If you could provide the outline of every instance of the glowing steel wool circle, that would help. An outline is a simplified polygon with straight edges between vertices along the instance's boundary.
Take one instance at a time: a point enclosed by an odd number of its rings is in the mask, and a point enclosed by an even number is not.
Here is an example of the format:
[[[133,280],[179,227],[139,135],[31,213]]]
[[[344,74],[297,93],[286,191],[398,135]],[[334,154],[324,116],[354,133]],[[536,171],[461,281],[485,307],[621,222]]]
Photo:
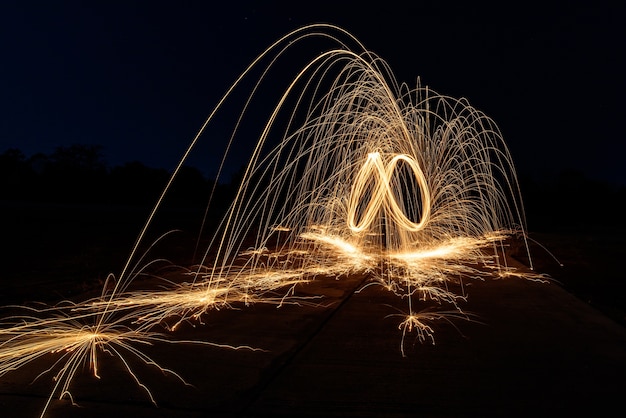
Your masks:
[[[405,154],[395,155],[385,167],[380,153],[375,152],[370,154],[358,173],[353,184],[348,203],[348,209],[347,220],[349,228],[356,233],[366,230],[377,220],[377,215],[382,207],[387,216],[393,220],[397,226],[406,231],[415,232],[424,227],[430,215],[431,199],[425,176],[416,160]],[[407,163],[416,179],[419,186],[422,212],[419,222],[414,222],[406,216],[395,197],[391,185],[392,176],[400,160]],[[359,220],[357,222],[357,210],[361,201],[365,195],[367,188],[371,187],[370,181],[375,181],[370,199]]]

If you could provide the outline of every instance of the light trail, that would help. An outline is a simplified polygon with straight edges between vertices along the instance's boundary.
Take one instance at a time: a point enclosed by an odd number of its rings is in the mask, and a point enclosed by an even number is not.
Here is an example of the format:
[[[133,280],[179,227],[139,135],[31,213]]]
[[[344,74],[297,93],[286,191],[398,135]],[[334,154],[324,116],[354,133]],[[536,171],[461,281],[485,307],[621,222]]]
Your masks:
[[[426,180],[418,163],[411,157],[407,155],[394,155],[385,167],[380,152],[373,152],[368,155],[366,160],[357,174],[354,180],[348,204],[348,224],[351,231],[357,233],[367,230],[374,224],[380,221],[381,217],[391,220],[403,231],[416,232],[423,228],[428,220],[431,207],[430,194]],[[417,181],[416,187],[420,194],[420,206],[423,212],[418,223],[411,221],[403,212],[403,208],[397,202],[394,191],[391,187],[393,180],[393,175],[397,165],[401,161],[405,162],[411,169]],[[370,198],[369,204],[364,207],[359,221],[357,221],[357,213],[364,199]],[[374,180],[374,187],[370,181]]]
[[[285,35],[260,54],[226,91],[189,145],[143,226],[119,276],[97,299],[10,317],[0,323],[0,377],[44,356],[57,355],[49,371],[55,373],[52,391],[42,413],[43,418],[53,396],[70,397],[71,382],[81,364],[89,362],[92,373],[98,377],[98,354],[109,353],[118,358],[139,386],[155,401],[125,360],[128,355],[167,372],[136,347],[157,342],[192,343],[167,339],[183,321],[199,321],[213,310],[258,303],[312,303],[310,298],[297,296],[297,288],[320,278],[360,274],[370,277],[370,283],[394,293],[407,307],[399,324],[402,356],[407,333],[416,332],[418,341],[434,340],[433,320],[468,319],[460,304],[466,298],[451,291],[448,283],[487,276],[543,278],[510,268],[500,255],[511,237],[520,236],[526,245],[525,221],[521,196],[512,159],[496,123],[465,100],[441,95],[418,83],[414,89],[397,82],[388,65],[347,32],[332,25],[310,25]],[[275,106],[262,105],[267,112],[232,204],[216,229],[208,233],[210,238],[198,265],[183,272],[187,280],[169,280],[163,289],[130,290],[130,284],[156,264],[138,255],[152,222],[179,171],[227,101],[255,69],[261,72],[248,93],[226,149],[219,172],[232,163],[229,152],[238,142],[240,125],[257,98],[257,91],[286,52],[309,39],[320,39],[334,46],[312,57],[277,94]],[[445,307],[439,313],[417,309],[416,305],[430,301]],[[234,349],[246,349],[205,342],[198,343]]]

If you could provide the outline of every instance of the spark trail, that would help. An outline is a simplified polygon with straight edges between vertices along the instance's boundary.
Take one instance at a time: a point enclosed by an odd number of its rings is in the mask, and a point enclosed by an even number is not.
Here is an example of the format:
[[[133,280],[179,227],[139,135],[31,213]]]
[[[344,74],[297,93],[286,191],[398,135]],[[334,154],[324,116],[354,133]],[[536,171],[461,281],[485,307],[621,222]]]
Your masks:
[[[161,332],[173,332],[182,321],[197,321],[212,310],[258,303],[309,303],[297,295],[297,287],[321,278],[360,273],[370,278],[369,284],[394,293],[405,306],[400,321],[402,355],[405,333],[416,331],[420,340],[433,339],[432,321],[466,316],[460,305],[466,295],[453,293],[447,283],[469,277],[526,275],[507,266],[502,254],[507,239],[516,235],[526,242],[524,211],[512,158],[494,121],[464,100],[441,95],[418,82],[415,88],[397,82],[388,65],[343,29],[330,25],[312,25],[290,32],[263,51],[229,87],[189,145],[142,228],[117,281],[100,298],[5,318],[0,329],[0,377],[50,353],[63,353],[49,370],[58,369],[43,416],[53,396],[67,397],[79,364],[88,363],[97,377],[98,354],[105,352],[117,356],[140,386],[153,398],[124,358],[131,354],[146,364],[157,365],[136,347],[168,340]],[[228,101],[241,92],[244,80],[253,79],[252,88],[246,94],[216,178],[233,162],[230,151],[240,143],[240,129],[254,105],[258,92],[287,53],[311,39],[331,46],[313,55],[275,95],[275,106],[262,105],[266,115],[257,110],[254,116],[265,121],[260,127],[232,204],[216,229],[199,233],[210,238],[196,266],[179,271],[184,280],[171,280],[161,289],[130,289],[130,284],[153,264],[139,255],[145,236],[180,170]],[[419,310],[419,305],[427,300],[444,307],[438,312]]]
[[[457,301],[464,297],[447,291],[446,283],[462,276],[481,276],[488,270],[501,274],[509,269],[500,255],[508,238],[515,235],[526,239],[523,207],[512,159],[496,123],[466,101],[438,94],[420,83],[413,89],[396,81],[387,64],[342,30],[333,26],[316,25],[290,34],[265,51],[271,64],[263,71],[264,77],[288,47],[305,38],[315,36],[336,41],[336,46],[316,56],[288,83],[267,118],[245,170],[236,198],[209,250],[202,263],[211,267],[210,279],[245,282],[249,277],[282,274],[287,278],[314,279],[316,275],[336,275],[369,272],[373,280],[408,301],[407,322],[430,334],[430,328],[422,325],[413,306],[413,296],[418,294],[461,311]],[[242,270],[239,265],[243,253],[248,254]],[[242,247],[253,239],[252,249]],[[253,90],[245,106],[255,98]],[[349,42],[356,44],[354,50],[346,47]]]

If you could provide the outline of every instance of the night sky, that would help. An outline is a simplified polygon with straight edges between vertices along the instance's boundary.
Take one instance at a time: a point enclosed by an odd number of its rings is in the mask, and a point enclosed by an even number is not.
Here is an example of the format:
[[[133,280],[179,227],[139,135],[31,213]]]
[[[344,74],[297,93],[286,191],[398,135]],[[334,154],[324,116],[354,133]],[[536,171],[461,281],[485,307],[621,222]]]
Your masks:
[[[111,166],[137,160],[153,167],[172,169],[215,103],[246,65],[279,36],[304,25],[319,22],[336,24],[350,31],[370,49],[387,61],[399,80],[414,86],[417,77],[438,93],[465,98],[497,122],[521,172],[547,179],[565,169],[576,169],[593,178],[626,185],[623,161],[626,151],[623,124],[626,92],[624,54],[626,39],[624,6],[610,6],[601,2],[564,2],[562,8],[543,1],[541,8],[531,8],[523,2],[484,7],[468,2],[385,1],[367,6],[365,2],[288,2],[289,7],[277,2],[240,2],[232,0],[215,6],[209,2],[117,1],[3,1],[0,7],[0,154],[9,148],[20,148],[27,156],[76,143],[102,145],[105,159]],[[224,127],[205,140],[204,154],[193,162],[210,175],[222,147]]]

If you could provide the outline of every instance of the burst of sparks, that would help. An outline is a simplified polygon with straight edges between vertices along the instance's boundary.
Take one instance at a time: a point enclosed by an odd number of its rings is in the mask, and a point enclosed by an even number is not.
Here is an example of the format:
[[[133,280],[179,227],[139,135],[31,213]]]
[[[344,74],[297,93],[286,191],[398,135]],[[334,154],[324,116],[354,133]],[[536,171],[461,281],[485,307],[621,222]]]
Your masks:
[[[406,334],[415,330],[420,341],[433,338],[434,330],[428,323],[451,315],[466,318],[458,303],[465,297],[451,292],[446,283],[461,276],[477,277],[495,272],[498,277],[529,276],[502,263],[504,240],[519,232],[525,241],[525,219],[513,162],[495,122],[464,100],[440,95],[418,84],[415,90],[397,82],[385,62],[367,50],[350,34],[332,25],[313,25],[295,31],[278,40],[254,60],[222,97],[185,152],[144,225],[120,275],[120,279],[98,299],[56,309],[48,309],[6,319],[0,330],[0,377],[52,352],[60,356],[49,370],[56,370],[54,387],[42,415],[55,395],[69,397],[70,386],[80,364],[88,362],[94,375],[98,376],[98,352],[106,352],[119,358],[135,381],[155,401],[124,358],[130,355],[170,373],[141,352],[136,346],[169,340],[153,330],[164,323],[171,332],[183,321],[196,320],[211,310],[263,302],[280,305],[296,298],[295,287],[321,276],[338,276],[354,273],[369,274],[372,283],[379,284],[407,301],[409,310],[400,323],[402,355]],[[242,110],[240,121],[255,96],[256,89],[287,49],[310,37],[322,37],[337,46],[314,57],[286,86],[266,118],[233,202],[205,250],[199,265],[185,272],[193,279],[158,290],[128,290],[129,283],[151,264],[136,256],[152,221],[177,174],[216,114],[245,77],[269,59]],[[414,311],[413,303],[430,300],[451,305],[453,314]],[[228,151],[235,143],[239,123],[235,127],[219,172],[230,162]],[[130,268],[132,264],[145,266],[138,270]]]

